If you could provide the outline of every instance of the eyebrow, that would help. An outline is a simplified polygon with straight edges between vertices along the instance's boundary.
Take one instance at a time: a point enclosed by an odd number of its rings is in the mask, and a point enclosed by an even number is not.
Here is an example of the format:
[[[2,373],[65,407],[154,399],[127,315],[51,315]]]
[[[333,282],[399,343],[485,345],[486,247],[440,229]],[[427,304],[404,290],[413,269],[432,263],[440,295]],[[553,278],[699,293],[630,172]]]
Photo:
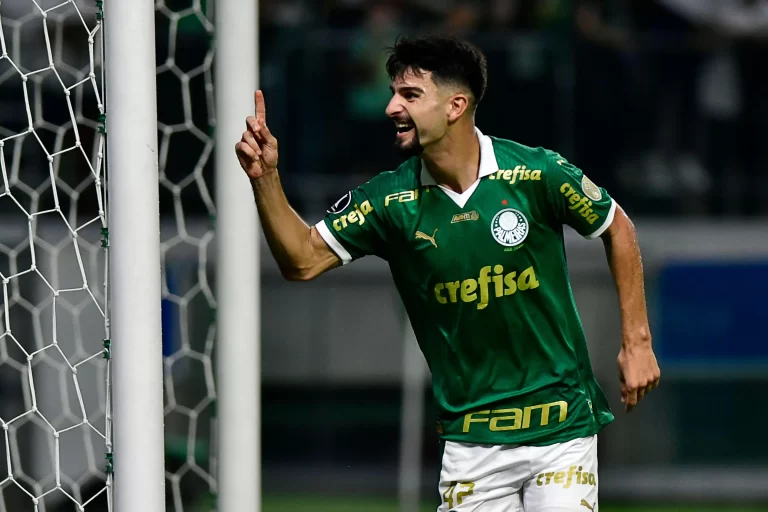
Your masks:
[[[421,94],[425,93],[424,89],[421,88],[416,86],[402,86],[398,87],[398,92],[416,92]],[[390,85],[389,89],[393,94],[395,93],[395,89],[394,87]]]

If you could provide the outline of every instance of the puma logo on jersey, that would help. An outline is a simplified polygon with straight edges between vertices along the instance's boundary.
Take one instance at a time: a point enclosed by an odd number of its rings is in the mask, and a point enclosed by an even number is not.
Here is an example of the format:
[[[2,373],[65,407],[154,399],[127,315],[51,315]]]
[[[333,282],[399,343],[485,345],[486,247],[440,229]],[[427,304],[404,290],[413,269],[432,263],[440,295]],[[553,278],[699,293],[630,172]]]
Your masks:
[[[582,499],[580,505],[584,506],[585,507],[594,512],[594,507],[589,504],[585,499]]]
[[[416,239],[422,239],[430,241],[435,248],[437,248],[438,247],[436,242],[435,239],[436,232],[438,231],[438,228],[435,228],[435,229],[432,236],[430,236],[418,230],[415,234]]]

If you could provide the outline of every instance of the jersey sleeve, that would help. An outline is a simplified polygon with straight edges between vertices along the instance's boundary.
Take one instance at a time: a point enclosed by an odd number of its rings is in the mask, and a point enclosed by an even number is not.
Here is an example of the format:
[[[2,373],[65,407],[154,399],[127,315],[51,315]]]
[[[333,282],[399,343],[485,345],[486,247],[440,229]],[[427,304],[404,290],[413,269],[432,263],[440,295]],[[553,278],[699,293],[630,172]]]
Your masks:
[[[606,190],[593,183],[583,172],[556,153],[552,153],[548,156],[546,178],[547,198],[552,212],[557,222],[569,225],[585,238],[592,239],[599,237],[612,223],[617,205],[615,201]]]
[[[386,260],[386,233],[383,220],[380,215],[382,210],[377,197],[375,187],[369,182],[347,193],[338,200],[328,209],[324,218],[315,225],[319,233],[332,250],[336,253],[345,265],[350,262],[367,255],[376,255]]]

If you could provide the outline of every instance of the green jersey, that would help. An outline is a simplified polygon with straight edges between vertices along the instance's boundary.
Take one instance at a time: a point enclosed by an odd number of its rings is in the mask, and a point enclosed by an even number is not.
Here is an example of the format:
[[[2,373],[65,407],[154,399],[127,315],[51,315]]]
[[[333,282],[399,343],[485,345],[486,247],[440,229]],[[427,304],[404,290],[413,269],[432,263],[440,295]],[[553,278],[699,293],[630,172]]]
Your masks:
[[[419,157],[408,160],[395,171],[382,173],[338,200],[316,228],[345,264],[366,255],[376,255],[386,260],[432,374],[432,385],[438,411],[438,431],[444,439],[470,443],[545,445],[593,435],[614,418],[592,371],[584,333],[570,286],[564,245],[563,224],[568,224],[586,238],[597,238],[612,223],[616,204],[604,189],[598,187],[579,170],[555,152],[482,135],[478,130],[481,152],[478,180],[461,195],[436,183]]]

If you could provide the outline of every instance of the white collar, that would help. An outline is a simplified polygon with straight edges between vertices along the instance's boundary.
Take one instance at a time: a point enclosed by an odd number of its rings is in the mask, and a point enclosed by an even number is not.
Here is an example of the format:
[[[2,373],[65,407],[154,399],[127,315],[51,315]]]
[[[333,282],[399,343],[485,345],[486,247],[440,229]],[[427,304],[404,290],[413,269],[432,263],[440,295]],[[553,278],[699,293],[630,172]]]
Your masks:
[[[484,177],[494,173],[499,169],[494,150],[492,141],[490,137],[483,135],[479,129],[475,126],[475,132],[478,138],[480,145],[480,160],[478,181]],[[421,173],[420,180],[422,186],[436,186],[437,183],[429,172],[422,158],[421,163]]]

